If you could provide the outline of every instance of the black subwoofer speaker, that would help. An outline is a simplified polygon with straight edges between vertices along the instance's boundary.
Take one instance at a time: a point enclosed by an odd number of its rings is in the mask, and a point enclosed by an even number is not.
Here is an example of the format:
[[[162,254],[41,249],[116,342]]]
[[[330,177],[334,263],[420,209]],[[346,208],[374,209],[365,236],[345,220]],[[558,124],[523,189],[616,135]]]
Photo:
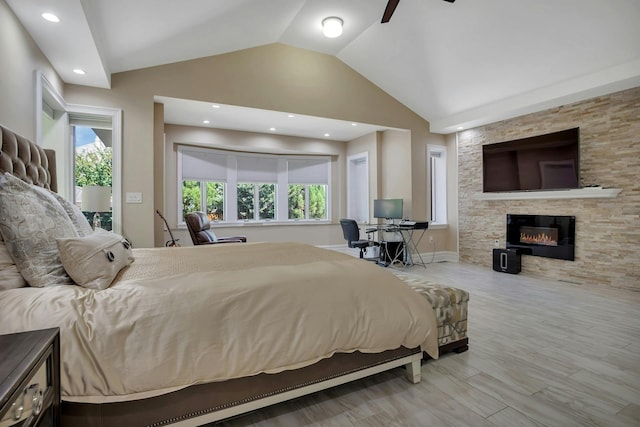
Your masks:
[[[521,256],[518,250],[514,249],[493,249],[493,268],[495,271],[516,274],[521,271]]]

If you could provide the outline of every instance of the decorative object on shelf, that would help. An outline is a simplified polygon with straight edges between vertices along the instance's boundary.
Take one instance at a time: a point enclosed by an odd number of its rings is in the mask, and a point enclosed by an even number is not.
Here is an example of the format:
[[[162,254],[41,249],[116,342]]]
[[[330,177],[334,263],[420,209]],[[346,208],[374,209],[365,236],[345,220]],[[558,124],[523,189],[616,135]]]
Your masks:
[[[111,211],[111,187],[103,186],[86,186],[82,188],[81,203],[82,211],[89,212],[94,212],[93,223],[93,229],[101,228],[101,223],[100,212],[107,212]]]

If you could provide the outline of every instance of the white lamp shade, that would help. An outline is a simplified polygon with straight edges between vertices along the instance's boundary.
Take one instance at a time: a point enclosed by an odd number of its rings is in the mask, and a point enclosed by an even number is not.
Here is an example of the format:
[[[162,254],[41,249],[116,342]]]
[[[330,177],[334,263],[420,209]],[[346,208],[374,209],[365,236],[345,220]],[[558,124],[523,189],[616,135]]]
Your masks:
[[[343,30],[343,19],[336,17],[327,17],[322,22],[323,33],[326,37],[330,38],[334,38],[338,37],[342,34]]]
[[[111,187],[101,186],[86,186],[82,187],[81,202],[81,210],[87,212],[106,212],[111,211]]]

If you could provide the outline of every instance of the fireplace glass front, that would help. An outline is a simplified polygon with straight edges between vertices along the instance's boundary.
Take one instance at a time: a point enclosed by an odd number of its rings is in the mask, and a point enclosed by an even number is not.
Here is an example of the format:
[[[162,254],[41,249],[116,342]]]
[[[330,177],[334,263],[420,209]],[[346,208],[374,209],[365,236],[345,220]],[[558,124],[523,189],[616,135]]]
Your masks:
[[[521,254],[568,260],[573,261],[575,250],[575,216],[522,215],[518,214],[507,214],[507,233],[506,237],[507,249],[518,249]]]

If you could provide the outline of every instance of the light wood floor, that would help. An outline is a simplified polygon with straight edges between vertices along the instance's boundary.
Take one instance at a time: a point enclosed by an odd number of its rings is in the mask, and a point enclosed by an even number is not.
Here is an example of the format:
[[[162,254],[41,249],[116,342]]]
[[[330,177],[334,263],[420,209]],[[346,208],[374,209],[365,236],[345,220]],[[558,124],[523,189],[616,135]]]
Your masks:
[[[329,390],[254,412],[222,423],[226,426],[500,426],[508,427],[525,426],[640,426],[640,292],[634,292],[545,280],[529,276],[498,273],[486,268],[455,263],[435,263],[424,268],[412,267],[409,272],[426,276],[434,281],[468,290],[471,294],[468,330],[471,347],[467,353],[446,355],[422,364],[422,381],[414,386],[407,381],[401,368]]]

